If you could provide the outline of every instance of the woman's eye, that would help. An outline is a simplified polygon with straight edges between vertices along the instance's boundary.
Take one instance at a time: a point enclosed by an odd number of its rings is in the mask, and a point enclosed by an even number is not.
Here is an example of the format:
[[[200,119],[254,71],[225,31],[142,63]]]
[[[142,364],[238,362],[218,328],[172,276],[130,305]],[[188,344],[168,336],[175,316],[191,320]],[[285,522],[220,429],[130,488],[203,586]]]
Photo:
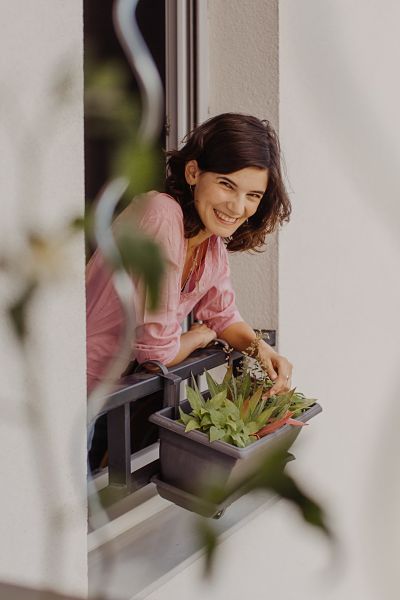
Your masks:
[[[226,187],[229,189],[232,189],[232,187],[230,183],[225,181],[221,181],[220,183],[221,183]]]
[[[260,201],[261,199],[261,197],[259,195],[255,194],[249,194],[249,198],[253,201]]]

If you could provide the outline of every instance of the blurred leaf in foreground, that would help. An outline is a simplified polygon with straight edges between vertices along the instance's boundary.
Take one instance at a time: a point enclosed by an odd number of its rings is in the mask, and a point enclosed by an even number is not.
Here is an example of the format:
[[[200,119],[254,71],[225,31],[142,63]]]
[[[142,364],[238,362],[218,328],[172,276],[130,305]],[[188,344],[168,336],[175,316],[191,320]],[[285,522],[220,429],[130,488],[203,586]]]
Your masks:
[[[22,343],[24,342],[27,334],[27,312],[29,304],[32,299],[37,287],[37,282],[28,282],[19,297],[8,307],[8,312],[15,335]]]
[[[211,576],[212,574],[214,563],[214,559],[217,547],[218,539],[214,528],[207,519],[199,519],[197,523],[197,531],[201,545],[201,546],[205,548],[205,572],[206,576]]]
[[[215,483],[203,491],[202,498],[206,501],[218,505],[222,504],[229,497],[237,498],[252,491],[261,490],[266,490],[283,499],[287,500],[299,510],[305,522],[320,530],[330,542],[335,543],[334,535],[327,522],[327,518],[321,505],[313,498],[296,482],[294,478],[284,471],[288,455],[286,450],[277,446],[274,452],[269,454],[260,464],[245,476],[231,485],[224,487]],[[209,520],[204,525],[204,520],[200,520],[198,528],[199,539],[205,548],[205,575],[210,576],[215,558],[218,535],[215,528]]]
[[[155,242],[138,230],[134,232],[125,228],[120,231],[117,239],[117,243],[125,270],[141,278],[148,292],[148,308],[151,310],[156,310],[165,268],[164,260],[159,247]]]

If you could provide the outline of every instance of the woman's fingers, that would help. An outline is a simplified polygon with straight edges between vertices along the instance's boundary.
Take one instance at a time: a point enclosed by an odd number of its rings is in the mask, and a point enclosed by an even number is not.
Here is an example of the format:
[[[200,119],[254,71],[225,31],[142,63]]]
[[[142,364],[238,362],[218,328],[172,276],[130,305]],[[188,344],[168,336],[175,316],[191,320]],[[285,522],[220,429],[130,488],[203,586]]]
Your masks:
[[[257,357],[261,366],[265,370],[272,381],[273,385],[269,391],[269,395],[273,395],[288,392],[291,388],[291,379],[293,366],[285,357],[280,355],[270,346],[263,340],[259,340]]]
[[[195,323],[191,326],[190,331],[195,331],[201,338],[201,343],[200,347],[204,347],[208,345],[212,340],[216,339],[217,335],[215,331],[211,329],[204,324]]]
[[[217,336],[216,332],[208,328],[204,332],[205,339],[204,346],[206,346],[217,337]]]
[[[274,368],[271,360],[269,360],[266,365],[267,368],[266,369],[268,375],[272,381],[274,381],[278,378],[278,374]]]
[[[273,395],[288,392],[291,388],[291,382],[292,370],[293,368],[290,362],[285,358],[277,355],[275,361],[272,359],[269,361],[271,365],[270,369],[266,369],[268,374],[274,383],[274,384],[269,391],[270,395]],[[275,373],[276,377],[272,377],[271,373]]]

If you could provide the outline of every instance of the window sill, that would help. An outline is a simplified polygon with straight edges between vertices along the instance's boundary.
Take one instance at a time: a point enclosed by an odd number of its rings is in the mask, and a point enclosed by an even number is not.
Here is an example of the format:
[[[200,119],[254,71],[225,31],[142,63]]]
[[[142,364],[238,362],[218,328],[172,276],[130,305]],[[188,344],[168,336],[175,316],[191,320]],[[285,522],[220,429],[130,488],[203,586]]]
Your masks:
[[[107,575],[107,593],[111,597],[144,598],[205,554],[199,543],[195,529],[196,515],[178,507],[157,496],[154,496],[115,520],[108,531],[103,530],[103,543],[95,545],[93,534],[89,535],[91,550],[89,556],[89,586],[91,594],[97,593],[96,582],[104,581],[104,557],[113,556],[112,567]],[[255,493],[244,496],[232,504],[226,511],[222,519],[213,522],[222,542],[276,502],[278,497],[262,493]],[[147,488],[153,488],[156,494],[155,487],[151,483]]]

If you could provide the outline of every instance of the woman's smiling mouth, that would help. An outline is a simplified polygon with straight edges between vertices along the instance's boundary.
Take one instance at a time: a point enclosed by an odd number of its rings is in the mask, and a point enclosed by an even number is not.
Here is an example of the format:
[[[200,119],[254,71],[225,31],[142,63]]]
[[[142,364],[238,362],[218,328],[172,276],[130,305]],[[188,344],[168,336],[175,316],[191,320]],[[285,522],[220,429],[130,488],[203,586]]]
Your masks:
[[[219,221],[224,223],[225,224],[235,224],[238,219],[230,217],[224,213],[214,208],[214,212]]]

